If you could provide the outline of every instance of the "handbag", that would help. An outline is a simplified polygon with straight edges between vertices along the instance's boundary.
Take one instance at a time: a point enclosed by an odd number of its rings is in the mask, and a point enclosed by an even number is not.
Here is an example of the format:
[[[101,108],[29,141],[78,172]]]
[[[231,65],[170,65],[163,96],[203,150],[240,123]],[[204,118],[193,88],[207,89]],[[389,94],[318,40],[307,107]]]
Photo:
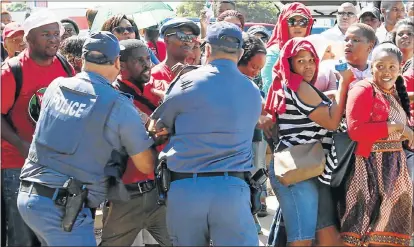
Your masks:
[[[314,142],[316,143],[302,144],[287,148],[280,152],[274,153],[275,174],[278,179],[280,183],[286,186],[290,185],[318,176],[322,174],[324,170],[326,162],[326,156],[323,149],[321,142]]]
[[[349,175],[350,167],[354,162],[355,156],[356,141],[351,140],[347,132],[338,132],[333,135],[333,139],[335,147],[336,154],[338,162],[337,167],[331,174],[331,187],[338,187],[341,185],[344,178],[348,173]]]

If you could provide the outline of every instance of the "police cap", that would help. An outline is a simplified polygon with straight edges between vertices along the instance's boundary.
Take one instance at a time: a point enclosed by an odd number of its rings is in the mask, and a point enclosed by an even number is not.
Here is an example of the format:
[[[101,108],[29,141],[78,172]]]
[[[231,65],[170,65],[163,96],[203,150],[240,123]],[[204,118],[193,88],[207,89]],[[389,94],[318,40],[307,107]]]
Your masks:
[[[208,28],[207,33],[205,40],[208,43],[213,45],[222,46],[229,48],[242,48],[243,44],[242,32],[239,27],[234,24],[224,21],[218,22],[212,25]],[[229,40],[235,40],[234,41]]]
[[[87,37],[82,50],[82,55],[86,61],[93,63],[100,64],[109,64],[107,63],[113,64],[118,56],[120,55],[120,51],[125,49],[120,45],[118,39],[112,33],[105,31],[93,32],[89,37]],[[90,52],[98,52],[103,56],[94,56],[90,55]]]

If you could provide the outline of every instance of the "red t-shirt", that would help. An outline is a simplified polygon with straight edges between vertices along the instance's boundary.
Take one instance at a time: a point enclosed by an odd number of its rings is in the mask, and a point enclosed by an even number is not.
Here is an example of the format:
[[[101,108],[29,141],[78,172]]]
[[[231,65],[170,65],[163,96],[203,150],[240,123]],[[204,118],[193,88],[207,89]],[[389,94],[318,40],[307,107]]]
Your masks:
[[[22,69],[22,76],[23,80],[20,95],[15,103],[15,96],[16,84],[10,68],[6,62],[2,67],[1,76],[1,113],[6,114],[13,108],[11,115],[12,122],[16,129],[17,134],[25,141],[31,143],[35,128],[35,123],[30,117],[28,111],[29,104],[31,99],[39,89],[47,87],[53,80],[59,77],[68,77],[60,61],[55,57],[52,64],[49,66],[44,67],[37,64],[29,57],[28,51],[27,49],[18,55]],[[22,157],[16,148],[6,141],[2,139],[1,142],[2,153],[1,158],[1,168],[22,168],[26,157]],[[75,72],[72,67],[72,74],[75,74]]]
[[[151,73],[151,77],[150,81],[146,84],[145,83],[144,92],[144,96],[151,101],[154,105],[158,106],[162,99],[150,91],[153,89],[157,89],[162,91],[166,91],[168,89],[167,88],[174,78],[174,75],[171,70],[165,63],[165,61],[157,65],[152,68]]]
[[[149,174],[148,175],[141,172],[137,169],[133,163],[132,159],[128,159],[127,166],[126,170],[123,176],[123,180],[124,184],[130,184],[143,181],[150,180],[154,180],[154,175],[153,173]],[[131,82],[127,80],[122,80],[122,77],[117,78],[125,85],[129,87],[130,89],[134,90],[137,95],[142,96],[143,96],[142,91]],[[149,116],[152,114],[152,110],[144,104],[136,100],[134,100],[134,104],[139,110],[143,112]],[[161,151],[163,147],[158,146],[156,151]]]
[[[166,44],[162,41],[158,41],[156,42],[157,50],[154,46],[153,43],[148,41],[147,43],[148,47],[152,50],[160,62],[164,61],[166,57]]]
[[[405,84],[407,91],[408,92],[414,92],[414,68],[410,67],[403,75]],[[413,126],[414,126],[414,103],[410,103],[410,125]]]

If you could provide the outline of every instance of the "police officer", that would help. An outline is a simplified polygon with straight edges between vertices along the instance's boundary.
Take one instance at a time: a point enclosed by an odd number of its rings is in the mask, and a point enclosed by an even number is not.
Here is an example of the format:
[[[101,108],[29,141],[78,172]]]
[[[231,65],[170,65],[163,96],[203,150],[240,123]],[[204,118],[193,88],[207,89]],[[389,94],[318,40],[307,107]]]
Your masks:
[[[237,63],[243,53],[242,33],[236,25],[220,21],[209,28],[206,38],[207,65],[187,73],[171,85],[162,104],[153,113],[150,129],[159,132],[167,132],[171,135],[168,143],[159,156],[166,158],[168,167],[171,171],[171,183],[167,198],[167,227],[174,246],[207,246],[211,238],[216,246],[257,246],[259,242],[250,206],[250,189],[245,180],[246,173],[252,170],[252,145],[253,132],[261,111],[261,95],[257,87],[246,77],[239,72]]]
[[[51,83],[43,97],[42,108],[27,158],[21,174],[21,185],[18,197],[18,209],[27,225],[49,246],[96,246],[93,224],[90,209],[96,207],[113,191],[120,196],[124,190],[115,191],[117,183],[122,172],[117,170],[117,165],[128,154],[138,169],[144,173],[153,172],[154,155],[152,150],[153,140],[148,137],[139,114],[130,99],[112,87],[111,83],[115,80],[120,70],[119,52],[121,48],[116,37],[108,32],[92,33],[84,43],[82,55],[84,65],[81,73],[72,78],[58,78]],[[79,206],[80,211],[77,215],[76,206]],[[87,199],[81,198],[87,194]]]

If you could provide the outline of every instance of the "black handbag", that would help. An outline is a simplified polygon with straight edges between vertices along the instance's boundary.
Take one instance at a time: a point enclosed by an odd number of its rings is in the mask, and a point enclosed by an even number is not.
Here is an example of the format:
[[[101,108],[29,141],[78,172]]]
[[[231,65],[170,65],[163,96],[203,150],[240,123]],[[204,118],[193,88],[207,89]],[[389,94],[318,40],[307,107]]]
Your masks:
[[[333,137],[337,158],[338,162],[337,167],[332,173],[331,178],[331,187],[339,187],[342,183],[344,178],[350,171],[350,169],[355,160],[355,154],[354,154],[356,146],[356,141],[351,140],[347,132],[338,132],[333,135]]]

